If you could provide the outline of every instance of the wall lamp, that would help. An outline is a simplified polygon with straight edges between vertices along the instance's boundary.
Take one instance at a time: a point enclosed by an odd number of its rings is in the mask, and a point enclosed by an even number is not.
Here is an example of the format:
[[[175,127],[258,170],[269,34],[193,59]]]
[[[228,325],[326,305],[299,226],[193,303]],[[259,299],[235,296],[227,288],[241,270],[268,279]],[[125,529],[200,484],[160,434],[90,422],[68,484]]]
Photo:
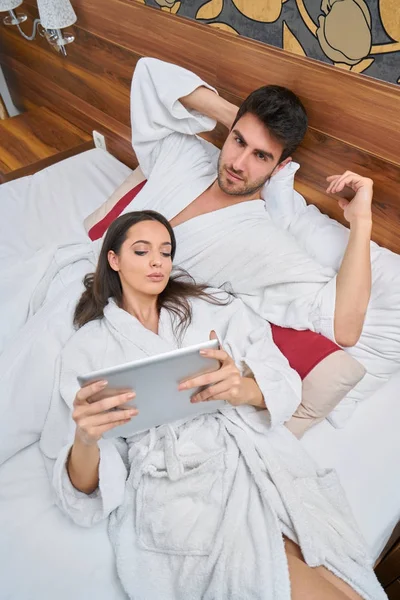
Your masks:
[[[27,16],[23,13],[17,14],[14,9],[21,5],[24,0],[0,0],[0,12],[4,12],[8,11],[9,15],[4,18],[3,23],[8,26],[16,26],[24,39],[31,41],[36,37],[37,30],[41,36],[46,38],[50,45],[65,56],[66,52],[65,45],[74,41],[74,36],[69,33],[64,33],[60,30],[75,23],[77,18],[72,6],[69,0],[37,0],[39,13],[39,19],[34,19],[32,33],[29,37],[21,28],[21,24],[27,20]]]

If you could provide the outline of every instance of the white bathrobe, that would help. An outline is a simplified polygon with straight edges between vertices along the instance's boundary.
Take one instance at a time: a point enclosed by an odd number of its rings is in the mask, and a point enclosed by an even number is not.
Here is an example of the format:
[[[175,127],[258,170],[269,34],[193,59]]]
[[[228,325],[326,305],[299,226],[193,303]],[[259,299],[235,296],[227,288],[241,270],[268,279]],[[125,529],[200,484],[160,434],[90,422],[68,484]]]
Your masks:
[[[177,249],[175,264],[185,268],[198,282],[205,282],[215,287],[228,282],[244,301],[267,320],[283,327],[314,330],[334,340],[333,322],[336,296],[336,273],[331,267],[322,266],[304,252],[293,236],[273,223],[266,210],[265,202],[261,199],[236,204],[189,220],[176,227]],[[216,123],[204,115],[186,110],[178,99],[206,83],[187,70],[155,59],[144,58],[137,63],[133,77],[131,94],[132,142],[142,169],[149,181],[124,211],[147,209],[159,211],[171,220],[208,188],[216,180],[219,149],[195,135],[201,132],[213,129]],[[5,323],[0,326],[0,350],[6,339],[12,340],[16,333],[43,305],[49,297],[53,297],[88,270],[88,260],[95,264],[102,241],[83,243],[72,243],[59,247],[44,247],[25,264],[10,264],[0,284],[1,305],[6,314]]]
[[[175,264],[187,269],[191,275],[216,287],[228,282],[247,305],[270,322],[299,329],[313,329],[332,339],[336,284],[335,271],[320,265],[302,251],[293,237],[285,231],[277,228],[269,218],[262,199],[235,205],[194,218],[176,227],[177,249]],[[52,358],[47,354],[46,370],[51,373],[58,352],[71,335],[70,310],[82,291],[80,283],[85,274],[95,269],[101,242],[74,243],[60,247],[44,247],[28,261],[9,265],[0,282],[2,317],[0,330],[0,464],[24,445],[20,431],[29,432],[28,442],[34,442],[42,428],[27,422],[23,402],[25,385],[32,385],[32,377],[25,383],[19,373],[31,373],[32,355],[37,360],[36,347],[41,344],[43,329],[57,321],[60,331]],[[152,59],[141,59],[136,66],[132,87],[132,121],[133,143],[148,182],[127,209],[131,210],[150,209],[159,210],[171,219],[184,209],[216,179],[218,149],[194,135],[215,125],[213,121],[199,114],[188,112],[178,100],[204,83],[194,74],[175,66]],[[39,377],[35,376],[38,383],[37,397],[48,398],[48,385],[44,390]],[[21,407],[17,419],[15,409],[16,398],[20,398]]]
[[[335,270],[320,265],[304,252],[292,236],[275,225],[267,214],[264,201],[260,199],[236,204],[189,220],[176,227],[177,249],[175,263],[188,270],[196,280],[209,283],[216,287],[228,281],[247,304],[269,321],[285,327],[315,330],[334,340],[333,323],[336,289]],[[209,187],[216,180],[219,149],[195,135],[201,132],[214,129],[215,121],[196,112],[187,110],[178,100],[201,86],[209,86],[194,74],[180,67],[151,58],[142,58],[136,65],[131,87],[131,109],[132,143],[142,169],[149,181],[125,211],[148,209],[157,210],[171,220]]]
[[[243,600],[290,600],[290,585],[282,533],[298,543],[309,566],[324,565],[349,583],[367,600],[382,600],[386,597],[371,568],[371,562],[334,472],[318,469],[296,439],[283,425],[300,402],[301,386],[299,378],[272,342],[269,325],[237,300],[226,306],[216,306],[195,299],[192,303],[194,318],[182,341],[183,346],[204,341],[213,328],[240,369],[251,368],[264,395],[267,410],[258,410],[248,406],[233,408],[160,427],[130,438],[100,441],[99,487],[91,496],[80,493],[71,485],[65,466],[75,430],[70,411],[78,387],[76,376],[88,371],[171,350],[177,347],[169,312],[162,310],[160,318],[159,336],[147,330],[134,318],[111,302],[106,306],[104,319],[88,323],[70,339],[61,356],[51,407],[41,441],[41,449],[49,461],[58,505],[77,523],[87,527],[109,517],[109,535],[114,548],[119,577],[129,597],[136,600]]]

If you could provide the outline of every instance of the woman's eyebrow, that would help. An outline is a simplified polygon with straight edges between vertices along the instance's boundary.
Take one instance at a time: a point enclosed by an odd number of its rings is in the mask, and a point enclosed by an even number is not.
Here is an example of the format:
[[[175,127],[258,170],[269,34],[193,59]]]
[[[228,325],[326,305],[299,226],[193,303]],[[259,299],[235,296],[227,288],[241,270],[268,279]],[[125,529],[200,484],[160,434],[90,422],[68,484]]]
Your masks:
[[[142,240],[138,240],[134,242],[133,241],[132,246],[139,243],[150,245],[151,245],[151,243],[150,241]],[[172,246],[171,242],[164,242],[160,245],[163,246],[167,245]]]

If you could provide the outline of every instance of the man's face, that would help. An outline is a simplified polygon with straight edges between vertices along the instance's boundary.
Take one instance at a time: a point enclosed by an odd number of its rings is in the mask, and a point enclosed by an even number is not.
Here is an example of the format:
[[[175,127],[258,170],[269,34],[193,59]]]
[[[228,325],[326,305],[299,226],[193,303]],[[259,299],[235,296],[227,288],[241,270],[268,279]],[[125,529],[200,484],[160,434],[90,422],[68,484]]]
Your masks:
[[[218,184],[222,191],[233,196],[250,196],[259,191],[270,177],[288,163],[292,159],[290,158],[277,165],[283,150],[283,145],[271,136],[266,128],[256,116],[247,112],[235,125],[229,135],[221,151],[218,164]]]

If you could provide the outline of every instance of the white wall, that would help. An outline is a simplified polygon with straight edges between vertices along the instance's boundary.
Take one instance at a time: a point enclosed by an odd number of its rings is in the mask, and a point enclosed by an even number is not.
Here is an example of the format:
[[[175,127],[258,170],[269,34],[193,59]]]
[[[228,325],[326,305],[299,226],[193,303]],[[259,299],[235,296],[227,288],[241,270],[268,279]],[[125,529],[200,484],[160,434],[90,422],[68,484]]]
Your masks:
[[[10,117],[20,114],[18,110],[13,103],[10,94],[3,72],[0,65],[0,93],[5,104]]]

